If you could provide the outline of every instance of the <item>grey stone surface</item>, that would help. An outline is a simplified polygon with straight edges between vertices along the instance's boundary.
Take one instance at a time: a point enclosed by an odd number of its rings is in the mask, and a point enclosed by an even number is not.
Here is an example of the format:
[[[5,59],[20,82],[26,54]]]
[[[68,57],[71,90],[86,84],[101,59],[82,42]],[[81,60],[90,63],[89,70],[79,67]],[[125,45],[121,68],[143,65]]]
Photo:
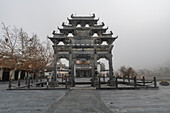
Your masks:
[[[110,112],[108,108],[107,108],[103,102],[102,100],[101,102],[100,96],[96,90],[87,90],[77,89],[75,90],[71,90],[67,91],[66,95],[59,101],[58,102],[53,104],[46,112],[59,113],[108,113]]]
[[[0,113],[41,113],[48,109],[48,106],[51,106],[52,102],[53,103],[62,97],[65,93],[65,91],[63,90],[7,90],[5,89],[9,86],[8,85],[7,83],[0,83]]]
[[[109,90],[99,91],[101,98],[109,109],[114,113],[152,113],[170,113],[170,89],[169,85],[168,87],[158,86],[160,87],[159,90]]]
[[[7,90],[5,89],[9,86],[7,82],[0,82],[0,113],[105,113],[109,112],[116,113],[170,113],[170,86],[159,86],[159,90],[95,90],[88,85],[80,85],[75,87],[70,90],[14,90]],[[80,77],[77,81],[81,81]]]

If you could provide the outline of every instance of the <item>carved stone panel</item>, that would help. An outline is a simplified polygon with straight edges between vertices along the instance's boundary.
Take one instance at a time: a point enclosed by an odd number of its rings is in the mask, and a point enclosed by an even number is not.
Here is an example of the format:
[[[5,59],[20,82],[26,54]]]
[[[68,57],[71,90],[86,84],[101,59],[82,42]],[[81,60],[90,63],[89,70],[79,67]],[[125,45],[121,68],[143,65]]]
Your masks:
[[[58,54],[57,57],[59,59],[64,58],[68,60],[69,60],[69,54]]]

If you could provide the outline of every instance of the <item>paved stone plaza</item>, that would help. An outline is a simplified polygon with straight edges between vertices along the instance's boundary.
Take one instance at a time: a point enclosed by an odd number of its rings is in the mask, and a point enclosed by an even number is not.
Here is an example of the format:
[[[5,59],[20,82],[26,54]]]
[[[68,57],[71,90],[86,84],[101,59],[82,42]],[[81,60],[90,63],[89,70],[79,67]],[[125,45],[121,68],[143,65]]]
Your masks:
[[[87,89],[91,86],[77,86],[71,90],[15,90],[7,90],[5,89],[9,86],[7,82],[0,82],[0,113],[51,113],[49,112],[56,113],[110,113],[108,112],[115,113],[169,113],[170,111],[170,86],[166,87],[160,86],[159,90],[94,90],[93,88]]]
[[[158,86],[160,87],[159,90],[125,90],[99,91],[101,98],[109,109],[110,109],[111,112],[116,113],[114,112],[123,113],[170,113],[170,88],[169,86],[164,87]]]

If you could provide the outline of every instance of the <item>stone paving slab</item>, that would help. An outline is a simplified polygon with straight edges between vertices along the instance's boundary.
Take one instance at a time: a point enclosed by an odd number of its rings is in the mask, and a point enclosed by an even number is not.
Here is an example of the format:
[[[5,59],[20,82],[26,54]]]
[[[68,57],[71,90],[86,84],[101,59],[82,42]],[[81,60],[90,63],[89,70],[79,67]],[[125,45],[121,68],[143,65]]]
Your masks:
[[[8,84],[2,84],[1,82],[0,87],[0,113],[41,113],[45,111],[48,107],[56,101],[57,101],[65,94],[65,90],[6,90],[5,88],[9,87],[8,86]]]
[[[169,85],[168,87],[158,86],[160,87],[159,90],[108,90],[98,91],[102,100],[103,100],[106,106],[114,113],[170,113],[170,89]]]
[[[85,90],[79,89],[75,90],[76,89],[67,91],[66,95],[59,101],[53,104],[46,112],[55,113],[110,113],[109,109],[108,109],[100,98],[100,96],[96,90]]]
[[[96,90],[88,85],[87,86],[81,85],[75,87],[70,90],[6,90],[7,86],[8,88],[8,83],[4,82],[5,83],[0,83],[0,113],[170,113],[170,86],[165,87],[161,86],[159,86],[159,90]]]

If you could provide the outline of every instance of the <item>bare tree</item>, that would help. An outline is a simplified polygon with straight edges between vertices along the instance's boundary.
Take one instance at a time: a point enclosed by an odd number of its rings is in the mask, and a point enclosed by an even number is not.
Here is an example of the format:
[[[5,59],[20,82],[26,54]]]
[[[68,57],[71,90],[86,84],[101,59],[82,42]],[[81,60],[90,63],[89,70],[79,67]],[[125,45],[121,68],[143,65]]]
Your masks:
[[[15,27],[11,30],[10,26],[6,27],[4,23],[2,24],[3,26],[2,28],[3,32],[3,36],[0,40],[0,56],[2,56],[1,64],[2,66],[2,64],[7,66],[7,67],[12,69],[16,68],[18,63],[17,62],[17,55],[16,57],[17,52],[17,48],[18,44],[17,46],[18,36],[18,29]],[[9,59],[11,60],[6,60]]]
[[[53,58],[53,54],[51,46],[49,40],[46,41],[48,42],[42,43],[41,43],[37,35],[35,34],[32,35],[32,37],[29,37],[27,33],[21,28],[19,29],[15,27],[11,29],[11,27],[6,27],[5,24],[1,24],[3,25],[2,29],[4,34],[3,33],[3,37],[0,40],[0,67],[3,68],[16,69],[21,70],[25,70],[31,72],[38,72],[43,71],[46,67],[48,65],[52,62]],[[6,56],[7,58],[3,57]]]
[[[137,76],[137,74],[135,70],[131,67],[129,67],[121,66],[120,70],[119,70],[121,75],[126,78],[134,78],[132,77]]]

